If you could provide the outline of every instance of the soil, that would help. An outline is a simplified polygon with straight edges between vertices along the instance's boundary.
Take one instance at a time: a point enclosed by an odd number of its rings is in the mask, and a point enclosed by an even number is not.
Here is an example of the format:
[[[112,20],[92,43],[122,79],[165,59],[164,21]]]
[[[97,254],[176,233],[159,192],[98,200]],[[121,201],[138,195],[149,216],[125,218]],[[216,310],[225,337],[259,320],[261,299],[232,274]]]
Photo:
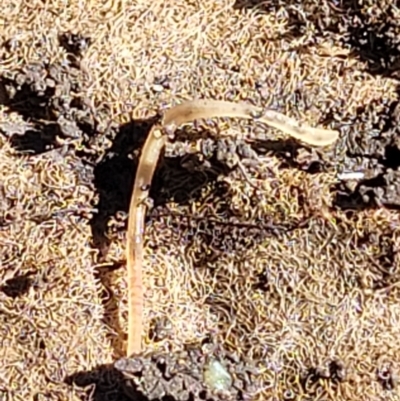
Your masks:
[[[176,2],[174,10],[157,1],[85,5],[35,2],[30,5],[5,1],[0,56],[0,312],[0,400],[258,400],[399,400],[400,348],[399,219],[400,196],[400,10],[391,2],[274,1]],[[245,101],[278,110],[307,123],[340,130],[339,143],[324,149],[315,149],[248,122],[221,120],[200,122],[180,129],[165,150],[153,183],[147,220],[145,271],[145,325],[143,355],[125,358],[126,325],[125,238],[128,207],[140,149],[150,128],[165,106],[195,97]],[[204,371],[215,357],[232,377],[230,389],[222,393],[213,392],[204,380]],[[361,179],[338,179],[339,174],[359,173]]]

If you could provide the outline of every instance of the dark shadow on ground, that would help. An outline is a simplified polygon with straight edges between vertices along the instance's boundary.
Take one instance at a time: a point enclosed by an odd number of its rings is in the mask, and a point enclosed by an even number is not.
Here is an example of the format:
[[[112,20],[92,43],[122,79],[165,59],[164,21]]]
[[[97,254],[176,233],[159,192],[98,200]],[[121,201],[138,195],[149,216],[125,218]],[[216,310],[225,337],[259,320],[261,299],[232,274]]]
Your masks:
[[[400,100],[400,86],[397,90],[397,99],[391,101],[380,99],[358,108],[356,115],[344,123],[350,128],[345,131],[346,143],[346,153],[344,163],[348,171],[361,171],[365,172],[365,178],[355,182],[342,182],[331,189],[335,194],[335,206],[345,210],[359,210],[384,207],[390,209],[396,210],[400,209]]]
[[[97,133],[96,119],[86,101],[79,97],[71,95],[70,91],[77,88],[79,79],[73,71],[80,71],[71,66],[34,63],[23,67],[19,70],[6,72],[0,78],[0,104],[4,105],[10,112],[19,114],[26,123],[22,124],[13,124],[1,127],[2,134],[8,138],[12,147],[18,152],[36,155],[59,148],[67,142],[71,144],[80,140],[89,142],[90,138]]]
[[[94,166],[94,186],[99,196],[99,200],[95,206],[97,210],[90,222],[94,245],[105,257],[111,240],[107,236],[107,229],[110,218],[120,211],[128,213],[130,198],[132,191],[140,150],[151,127],[154,122],[154,118],[149,120],[135,120],[118,128],[111,147],[107,150],[102,158]],[[133,157],[129,156],[133,153]]]
[[[95,273],[95,278],[101,283],[102,287],[101,291],[99,295],[102,301],[104,308],[104,314],[102,318],[103,323],[108,327],[112,328],[112,333],[108,332],[107,336],[113,351],[113,358],[116,359],[121,358],[125,352],[126,333],[122,330],[119,319],[119,304],[118,299],[112,288],[114,280],[113,273],[118,269],[124,267],[124,264],[120,263],[111,263],[107,264],[104,264],[96,268]]]
[[[81,400],[106,401],[148,401],[148,398],[139,392],[132,388],[128,388],[126,384],[126,380],[121,372],[115,369],[113,365],[100,365],[92,370],[79,372],[65,378],[65,383],[69,385],[73,385],[83,389],[82,390],[85,394]],[[130,398],[129,394],[133,394]]]
[[[34,278],[35,272],[29,272],[23,274],[17,275],[7,280],[6,280],[4,284],[0,286],[0,292],[3,292],[7,296],[12,298],[16,298],[27,294],[30,289],[34,283]]]
[[[28,152],[34,154],[39,154],[47,151],[53,149],[56,144],[56,137],[60,134],[60,130],[59,126],[49,120],[54,120],[54,116],[50,116],[48,105],[54,95],[54,88],[47,88],[39,94],[33,90],[30,84],[23,81],[24,75],[20,77],[17,75],[12,78],[1,77],[0,84],[0,103],[6,106],[12,112],[16,112],[26,121],[30,123],[29,127],[25,127],[22,131],[15,133],[12,126],[4,133],[9,137],[11,145],[18,151],[23,152]],[[41,121],[49,121],[48,125]],[[23,82],[19,86],[19,81]],[[18,130],[19,127],[14,127]]]

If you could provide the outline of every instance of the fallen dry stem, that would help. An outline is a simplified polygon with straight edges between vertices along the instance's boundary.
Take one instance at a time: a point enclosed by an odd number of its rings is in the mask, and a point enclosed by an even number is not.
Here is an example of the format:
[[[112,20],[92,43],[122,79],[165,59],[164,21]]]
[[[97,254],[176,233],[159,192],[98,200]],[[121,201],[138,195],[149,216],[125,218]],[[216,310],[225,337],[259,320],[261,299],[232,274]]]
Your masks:
[[[308,127],[300,124],[295,120],[275,111],[269,110],[264,111],[260,108],[248,104],[214,100],[192,100],[176,106],[165,112],[160,124],[153,126],[143,148],[138,166],[130,205],[127,235],[128,300],[128,336],[127,355],[139,354],[141,350],[141,340],[143,328],[143,296],[142,273],[144,230],[144,224],[146,209],[146,205],[153,176],[162,150],[167,140],[167,133],[172,135],[178,126],[199,119],[230,117],[249,119],[261,122],[272,127],[279,129],[297,139],[314,146],[325,146],[334,143],[338,137],[337,131]]]

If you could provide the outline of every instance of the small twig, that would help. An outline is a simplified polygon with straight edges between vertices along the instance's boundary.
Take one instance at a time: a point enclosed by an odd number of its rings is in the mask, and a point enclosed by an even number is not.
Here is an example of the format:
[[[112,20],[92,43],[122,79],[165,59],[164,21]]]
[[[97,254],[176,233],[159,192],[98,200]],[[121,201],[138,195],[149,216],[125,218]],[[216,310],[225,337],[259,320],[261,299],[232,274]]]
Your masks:
[[[173,136],[174,132],[180,125],[188,123],[198,119],[202,119],[227,117],[248,119],[260,122],[275,128],[279,129],[297,139],[314,146],[325,146],[334,143],[338,137],[338,131],[307,127],[300,124],[295,120],[275,111],[269,110],[264,111],[260,108],[247,104],[213,100],[193,100],[176,106],[166,111],[159,124],[153,126],[144,145],[138,166],[130,204],[127,235],[127,245],[128,295],[128,336],[127,353],[128,357],[141,352],[141,342],[143,327],[143,296],[142,273],[144,230],[144,224],[146,209],[146,204],[153,176],[161,153],[169,136]]]

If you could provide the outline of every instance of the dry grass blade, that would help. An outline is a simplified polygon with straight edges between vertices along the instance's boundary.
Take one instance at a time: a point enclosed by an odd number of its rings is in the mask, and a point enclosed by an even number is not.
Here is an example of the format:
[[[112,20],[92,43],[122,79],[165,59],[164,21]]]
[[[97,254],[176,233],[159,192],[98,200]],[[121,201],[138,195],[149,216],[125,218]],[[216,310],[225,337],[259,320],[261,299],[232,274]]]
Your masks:
[[[128,338],[127,355],[139,354],[141,350],[143,296],[142,273],[144,222],[146,210],[146,201],[148,197],[152,179],[159,157],[167,139],[164,129],[171,133],[179,126],[197,119],[224,117],[251,119],[279,129],[295,138],[315,146],[324,146],[334,143],[338,137],[337,131],[314,128],[301,125],[296,121],[282,114],[269,110],[263,113],[262,109],[248,104],[214,100],[192,100],[176,106],[165,112],[160,125],[152,128],[143,148],[137,171],[130,205],[127,236],[128,301],[129,308],[128,327]]]
[[[143,298],[142,273],[143,245],[144,221],[146,209],[145,205],[145,201],[148,196],[152,178],[162,149],[166,140],[166,136],[157,128],[153,127],[147,139],[143,148],[137,171],[132,195],[130,203],[127,236],[127,258],[128,280],[128,338],[127,355],[138,354],[141,350],[142,322]]]
[[[239,103],[227,101],[211,100],[192,100],[173,107],[165,113],[163,120],[163,125],[166,126],[172,125],[176,127],[182,124],[198,119],[206,118],[225,117],[251,119],[265,124],[278,129],[295,138],[313,146],[326,146],[332,144],[338,139],[339,133],[334,130],[329,130],[309,127],[301,124],[295,120],[273,110],[264,110],[258,107],[244,103]]]

